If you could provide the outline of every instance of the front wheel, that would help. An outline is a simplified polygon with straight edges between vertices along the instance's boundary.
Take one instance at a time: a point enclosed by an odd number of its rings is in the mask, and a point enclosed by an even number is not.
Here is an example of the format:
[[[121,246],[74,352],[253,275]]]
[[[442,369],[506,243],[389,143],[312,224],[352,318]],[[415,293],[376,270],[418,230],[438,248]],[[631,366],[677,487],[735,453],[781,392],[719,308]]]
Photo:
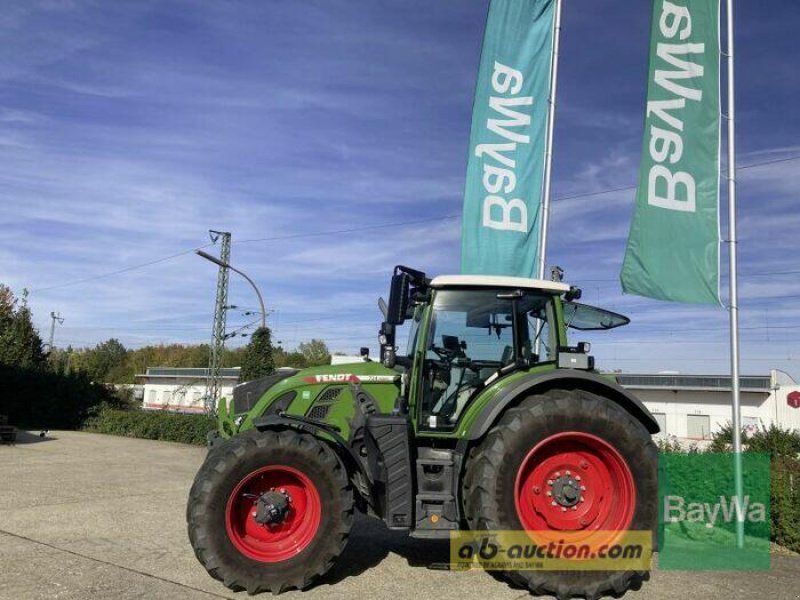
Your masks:
[[[210,574],[234,591],[246,590],[251,594],[267,591],[277,593],[293,588],[304,589],[330,568],[345,546],[353,520],[353,494],[345,470],[332,450],[325,444],[307,433],[287,430],[245,433],[230,440],[211,453],[197,475],[191,490],[187,510],[188,532],[195,554]]]
[[[539,542],[558,539],[567,533],[591,536],[594,543],[612,543],[628,530],[653,532],[657,524],[657,449],[645,427],[635,418],[613,401],[581,390],[551,390],[528,398],[507,411],[470,455],[464,482],[465,515],[472,530],[526,530]],[[647,576],[645,571],[576,571],[515,571],[502,573],[507,579],[538,594],[552,594],[561,599],[576,597],[596,598],[606,593],[621,594]]]

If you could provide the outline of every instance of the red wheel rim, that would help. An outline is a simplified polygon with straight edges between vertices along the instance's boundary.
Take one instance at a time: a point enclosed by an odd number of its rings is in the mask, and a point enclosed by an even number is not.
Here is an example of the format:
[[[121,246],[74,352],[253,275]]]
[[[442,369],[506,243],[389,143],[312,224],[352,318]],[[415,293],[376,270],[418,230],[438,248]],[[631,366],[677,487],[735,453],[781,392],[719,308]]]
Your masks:
[[[537,444],[522,461],[515,484],[515,503],[517,512],[524,530],[539,533],[535,537],[554,539],[569,532],[578,534],[577,539],[591,539],[600,543],[610,543],[630,527],[635,511],[636,493],[632,474],[626,462],[615,448],[599,437],[583,432],[565,432],[548,437]]]
[[[254,471],[241,480],[228,499],[225,513],[227,534],[234,546],[244,555],[261,562],[279,562],[292,558],[304,550],[315,537],[321,522],[321,500],[316,487],[306,475],[297,469],[286,466],[267,466]],[[276,489],[289,498],[289,506],[285,517],[281,522],[273,524],[260,524],[255,517],[258,499],[261,495]]]

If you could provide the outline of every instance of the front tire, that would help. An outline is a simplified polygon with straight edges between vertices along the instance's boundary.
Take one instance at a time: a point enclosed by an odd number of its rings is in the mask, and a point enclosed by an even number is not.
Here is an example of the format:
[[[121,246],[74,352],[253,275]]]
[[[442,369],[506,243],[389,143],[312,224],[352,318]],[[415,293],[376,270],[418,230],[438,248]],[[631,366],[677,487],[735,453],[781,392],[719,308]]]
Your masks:
[[[353,492],[345,470],[335,453],[324,443],[310,435],[293,430],[244,433],[235,437],[210,453],[195,478],[186,508],[189,537],[196,555],[211,576],[221,581],[230,589],[254,594],[264,591],[279,593],[293,588],[304,589],[329,570],[346,545],[353,519]]]
[[[649,433],[639,421],[613,401],[581,390],[551,390],[525,399],[517,406],[508,410],[470,455],[466,470],[463,494],[468,525],[472,530],[524,530],[558,534],[567,531],[613,531],[636,530],[655,531],[657,524],[657,449]],[[552,594],[563,600],[572,597],[596,598],[608,593],[619,595],[648,577],[648,571],[514,571],[500,573],[504,578],[537,594]]]

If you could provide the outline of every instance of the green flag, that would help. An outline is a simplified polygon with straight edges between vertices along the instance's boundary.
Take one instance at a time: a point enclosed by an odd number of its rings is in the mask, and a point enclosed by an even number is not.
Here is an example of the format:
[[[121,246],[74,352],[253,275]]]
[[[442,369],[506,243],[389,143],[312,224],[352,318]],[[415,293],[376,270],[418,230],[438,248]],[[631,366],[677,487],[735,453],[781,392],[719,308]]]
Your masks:
[[[635,209],[621,274],[623,292],[665,300],[692,303],[719,303],[719,213],[720,107],[719,72],[719,0],[655,0],[652,21],[647,103],[644,138]]]
[[[489,9],[473,108],[469,159],[466,178],[462,232],[462,273],[487,274],[535,277],[541,218],[539,213],[542,195],[547,119],[549,104],[555,0],[492,0]]]

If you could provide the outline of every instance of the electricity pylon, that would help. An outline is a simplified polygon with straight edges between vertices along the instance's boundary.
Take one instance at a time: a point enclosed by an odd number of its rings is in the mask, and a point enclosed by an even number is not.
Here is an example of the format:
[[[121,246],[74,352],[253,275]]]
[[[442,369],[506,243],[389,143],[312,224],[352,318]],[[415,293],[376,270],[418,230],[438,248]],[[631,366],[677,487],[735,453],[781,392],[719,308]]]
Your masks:
[[[211,413],[215,412],[221,389],[221,377],[220,373],[226,333],[226,322],[229,274],[229,268],[220,265],[218,275],[214,319],[212,327],[212,336],[208,371],[206,380],[205,401],[207,411]],[[220,261],[226,265],[230,263],[231,240],[231,232],[209,230],[210,237],[213,244],[220,240]]]
[[[63,325],[64,319],[59,313],[51,312],[51,317],[52,321],[51,323],[49,339],[48,348],[48,354],[52,354],[53,349],[54,345],[54,339],[56,323]]]

